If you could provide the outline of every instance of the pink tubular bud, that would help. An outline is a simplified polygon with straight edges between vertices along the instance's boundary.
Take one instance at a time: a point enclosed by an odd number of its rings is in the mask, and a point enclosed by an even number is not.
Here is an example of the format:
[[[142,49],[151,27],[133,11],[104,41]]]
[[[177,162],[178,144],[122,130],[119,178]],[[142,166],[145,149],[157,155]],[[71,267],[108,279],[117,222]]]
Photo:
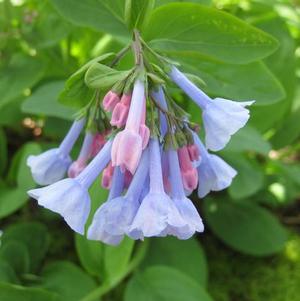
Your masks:
[[[77,159],[79,160],[74,161],[70,166],[68,170],[68,175],[70,178],[74,178],[79,175],[86,166],[86,161],[81,159]]]
[[[180,168],[182,179],[183,185],[186,190],[190,191],[194,190],[197,186],[198,182],[198,174],[196,168],[194,168],[193,164],[192,164],[188,150],[189,149],[185,146],[183,147],[178,149],[178,155]]]
[[[110,91],[104,96],[103,101],[103,108],[107,111],[112,112],[115,107],[120,100],[120,98],[118,94],[112,91]]]
[[[128,188],[132,180],[133,176],[128,170],[125,170],[124,173],[125,173],[124,178],[124,184],[125,188]]]
[[[145,124],[141,124],[140,126],[140,130],[139,133],[142,138],[142,147],[143,151],[147,146],[150,138],[150,130]]]
[[[200,152],[198,147],[194,144],[190,144],[192,145],[188,145],[187,147],[189,155],[191,161],[198,161],[200,156]]]
[[[98,153],[102,148],[105,144],[106,142],[105,135],[103,134],[96,134],[93,140],[91,151],[91,157],[93,157],[97,155]]]
[[[131,95],[123,94],[121,98],[121,100],[115,107],[112,113],[112,117],[110,122],[112,126],[115,126],[119,128],[125,126],[127,119],[130,105],[131,99]]]
[[[107,165],[107,167],[103,170],[102,179],[102,187],[106,189],[110,189],[112,181],[114,169],[111,162]]]

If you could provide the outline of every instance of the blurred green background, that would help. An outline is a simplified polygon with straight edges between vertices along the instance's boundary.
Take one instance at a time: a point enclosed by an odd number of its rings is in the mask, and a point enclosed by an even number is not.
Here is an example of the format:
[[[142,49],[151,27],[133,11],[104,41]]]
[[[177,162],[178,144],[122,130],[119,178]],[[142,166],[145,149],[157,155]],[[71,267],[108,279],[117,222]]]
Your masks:
[[[167,55],[180,62],[183,70],[201,77],[205,83],[204,89],[207,93],[237,100],[256,99],[257,103],[251,110],[250,124],[236,134],[221,155],[240,172],[227,191],[213,194],[201,201],[193,194],[192,199],[203,217],[207,229],[204,233],[187,241],[181,241],[171,238],[149,239],[144,242],[125,241],[117,248],[90,241],[72,232],[59,216],[39,207],[27,197],[26,191],[35,186],[26,164],[28,154],[36,154],[58,143],[70,125],[76,108],[64,105],[57,100],[65,80],[89,59],[109,51],[118,52],[128,39],[128,33],[123,27],[124,1],[86,0],[0,0],[0,220],[1,234],[0,257],[0,301],[7,301],[80,301],[104,300],[109,301],[208,301],[300,301],[300,295],[300,165],[299,161],[300,139],[300,1],[286,1],[210,0],[178,1],[184,5],[190,2],[199,3],[212,12],[226,12],[271,35],[279,42],[277,49],[271,53],[255,57],[253,48],[239,40],[241,57],[222,54],[216,38],[216,51],[210,55],[206,52],[166,51]],[[174,89],[174,96],[191,115],[194,122],[199,122],[201,112],[178,91]],[[105,200],[107,193],[97,180],[91,191],[94,209]],[[163,9],[160,5],[172,5],[172,1],[156,0],[155,10]],[[124,69],[130,68],[130,57],[119,66]],[[165,20],[175,18],[177,13],[165,15]],[[249,59],[252,50],[255,58]]]

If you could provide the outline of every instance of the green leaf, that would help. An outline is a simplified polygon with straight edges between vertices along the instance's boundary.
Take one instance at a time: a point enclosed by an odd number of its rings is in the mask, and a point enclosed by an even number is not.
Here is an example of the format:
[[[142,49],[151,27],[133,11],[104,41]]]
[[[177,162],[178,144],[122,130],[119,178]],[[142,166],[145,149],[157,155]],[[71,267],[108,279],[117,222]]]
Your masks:
[[[188,276],[175,269],[161,266],[155,266],[147,269],[141,274],[136,274],[130,281],[125,292],[125,301],[183,301],[181,300],[190,301],[212,301],[211,297],[206,292],[198,283]]]
[[[11,283],[17,284],[19,281],[15,273],[15,272],[9,263],[5,262],[7,261],[0,260],[0,283],[6,282]]]
[[[176,0],[177,3],[178,2],[189,2],[196,3],[204,5],[210,5],[212,4],[212,0]],[[163,5],[170,3],[174,3],[175,1],[173,0],[156,0],[155,3],[157,7]]]
[[[265,140],[262,136],[257,130],[252,127],[248,126],[246,126],[239,131],[233,136],[232,137],[229,143],[226,147],[226,152],[235,152],[252,151],[263,154],[264,155],[268,155],[271,149],[271,146],[269,142]]]
[[[155,3],[155,0],[126,0],[125,3],[125,20],[127,25],[129,29],[135,29],[133,28],[139,29],[141,30],[147,23],[149,16],[149,14],[153,8]]]
[[[63,104],[64,105],[72,107],[79,109],[88,104],[88,102],[92,99],[93,95],[93,91],[91,90],[85,85],[84,80],[84,74],[77,73],[73,75],[66,81],[64,89],[59,96],[59,102]]]
[[[57,44],[63,39],[67,37],[70,33],[72,29],[72,25],[65,21],[50,4],[46,2],[42,3],[36,2],[37,7],[35,8],[38,12],[38,17],[32,22],[29,28],[25,21],[20,25],[23,25],[22,32],[26,40],[36,48],[40,49],[45,48],[52,47]]]
[[[229,188],[229,192],[230,196],[234,199],[239,199],[246,198],[254,194],[260,190],[263,186],[264,182],[264,175],[263,171],[258,163],[253,160],[250,161],[243,156],[235,153],[230,154],[224,151],[225,160],[237,170],[238,172],[237,176],[234,178],[232,183]]]
[[[134,241],[131,239],[126,237],[117,247],[113,246],[105,245],[104,252],[104,265],[106,281],[113,282],[128,269],[128,264],[130,260],[134,245]]]
[[[89,68],[91,66],[95,63],[102,61],[104,61],[113,55],[111,52],[106,54],[102,55],[91,60],[70,76],[70,78],[66,81],[65,86],[59,97],[59,101],[63,104],[68,106],[75,107],[80,109],[90,101],[92,97],[94,92],[89,89],[85,84],[84,79],[86,72]]]
[[[211,199],[206,199],[204,208],[206,220],[214,234],[230,247],[240,252],[251,255],[258,256],[264,256],[273,254],[281,251],[284,247],[287,237],[286,231],[272,214],[266,210],[253,203],[247,202],[240,203],[230,202],[229,200],[223,199],[219,201]]]
[[[280,121],[285,119],[288,113],[295,95],[296,79],[296,58],[295,53],[296,47],[294,38],[292,37],[290,29],[285,21],[274,13],[272,18],[268,11],[268,17],[260,18],[256,19],[256,25],[263,30],[271,34],[282,42],[277,50],[272,55],[265,59],[265,63],[281,82],[286,92],[286,98],[279,102],[270,106],[254,106],[251,111],[251,115],[250,124],[262,131],[266,131],[276,124],[276,126],[280,125]]]
[[[290,115],[286,117],[280,127],[272,138],[271,140],[273,144],[275,149],[279,149],[285,146],[287,146],[293,143],[300,135],[300,127],[299,123],[300,113],[300,108],[295,111],[290,113]]]
[[[0,300],[7,301],[17,301],[15,300],[22,301],[63,301],[59,296],[51,292],[48,292],[39,288],[33,288],[25,287],[4,283],[0,283]]]
[[[25,273],[29,272],[30,259],[29,256],[27,247],[22,243],[17,241],[11,240],[7,242],[0,248],[0,259],[6,261],[13,269],[16,275],[20,276],[21,275]]]
[[[198,283],[204,286],[206,285],[208,275],[206,258],[203,250],[200,244],[197,240],[193,238],[188,240],[183,241],[173,237],[168,237],[164,238],[157,238],[151,239],[151,244],[146,257],[144,261],[144,266],[148,267],[154,265],[164,265],[175,268],[180,271],[184,273],[192,278]]]
[[[46,253],[48,249],[49,243],[49,238],[48,233],[46,228],[43,224],[36,222],[23,222],[21,223],[13,224],[5,230],[1,239],[3,244],[4,245],[11,241],[18,241],[22,243],[27,247],[30,259],[30,270],[34,271],[38,268]]]
[[[83,1],[71,0],[51,0],[51,2],[61,15],[71,22],[77,25],[91,28],[102,32],[103,31],[112,34],[119,39],[126,40],[130,37],[129,33],[127,29],[123,18],[124,14],[124,10],[125,4],[124,0],[87,0]]]
[[[20,149],[16,154],[11,165],[7,179],[7,183],[0,187],[0,218],[8,215],[14,212],[24,205],[28,199],[27,192],[28,189],[35,186],[35,184],[33,180],[29,170],[26,164],[27,157],[32,154],[38,154],[41,150],[39,145],[35,143],[28,143]]]
[[[90,276],[85,273],[77,266],[71,262],[65,261],[58,261],[49,264],[45,267],[42,273],[43,281],[43,287],[48,290],[56,293],[60,295],[64,301],[78,301],[96,287],[96,283]]]
[[[0,126],[0,175],[2,174],[5,169],[7,162],[7,140],[4,132],[2,128]]]
[[[30,96],[23,102],[22,109],[23,112],[31,114],[42,115],[56,117],[65,119],[72,120],[76,111],[76,110],[61,104],[57,101],[59,94],[64,86],[64,82],[60,81],[51,82],[47,83],[40,87]]]
[[[102,260],[104,245],[101,243],[97,241],[92,241],[87,239],[86,237],[76,234],[75,237],[75,241],[76,251],[80,260],[81,264],[86,271],[91,275],[95,276],[98,278],[102,278],[103,276],[103,269]]]
[[[15,55],[9,63],[6,68],[3,68],[0,72],[0,93],[1,97],[0,102],[0,108],[9,102],[21,95],[23,91],[27,88],[31,88],[42,76],[44,72],[44,64],[39,60],[37,58],[27,57],[23,55]]]
[[[94,63],[88,70],[85,75],[85,82],[88,87],[94,89],[101,89],[105,90],[111,88],[116,82],[124,80],[128,75],[129,75],[130,71],[119,71],[99,63]]]
[[[188,52],[192,51],[201,53],[231,63],[248,63],[266,57],[276,50],[278,43],[273,37],[233,16],[215,9],[200,5],[191,3],[173,3],[155,9],[149,20],[150,25],[145,32],[145,37],[155,49],[170,52]]]
[[[206,85],[201,87],[209,95],[243,101],[252,99],[256,101],[255,105],[264,105],[277,102],[285,97],[285,92],[281,84],[275,76],[270,71],[263,62],[254,62],[243,65],[236,65],[222,62],[200,55],[194,53],[171,57],[181,63],[182,67],[181,70],[192,73],[201,77]]]

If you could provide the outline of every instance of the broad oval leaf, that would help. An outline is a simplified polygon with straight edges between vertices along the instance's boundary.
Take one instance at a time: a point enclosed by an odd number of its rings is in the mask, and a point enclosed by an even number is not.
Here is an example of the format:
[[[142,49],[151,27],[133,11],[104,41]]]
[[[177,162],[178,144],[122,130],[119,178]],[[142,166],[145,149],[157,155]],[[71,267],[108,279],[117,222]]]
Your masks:
[[[102,64],[98,63],[95,63],[88,69],[85,75],[85,82],[88,87],[94,89],[108,89],[112,87],[115,83],[124,79],[128,76],[131,71],[119,71]]]
[[[61,296],[64,301],[76,301],[80,300],[92,290],[96,288],[96,284],[94,280],[77,266],[71,262],[65,261],[57,261],[49,264],[45,267],[42,273],[43,281],[43,287],[50,291],[55,292]]]
[[[103,253],[104,245],[101,243],[97,241],[92,241],[87,239],[86,237],[76,234],[75,237],[75,241],[76,251],[81,263],[83,267],[88,273],[101,279],[103,276],[103,266],[102,262],[103,258]]]
[[[129,32],[126,27],[123,16],[124,16],[125,0],[87,0],[83,1],[73,0],[51,0],[55,8],[61,13],[63,17],[75,24],[80,26],[89,27],[102,32],[102,31],[107,32],[114,35],[118,38],[123,40],[127,40],[130,36]]]
[[[206,199],[204,208],[206,220],[213,232],[225,243],[232,248],[243,253],[256,256],[264,256],[273,254],[281,251],[284,247],[287,237],[286,231],[272,214],[265,209],[253,203],[247,202],[234,202],[224,199],[219,201],[212,199]]]
[[[271,146],[269,142],[265,140],[261,134],[254,128],[249,126],[246,126],[240,130],[234,135],[232,137],[230,141],[226,147],[226,151],[233,152],[252,151],[266,155],[270,152],[271,148]]]
[[[41,150],[39,145],[35,143],[27,143],[17,152],[13,159],[8,175],[7,180],[8,184],[1,185],[0,190],[0,218],[8,215],[14,212],[24,205],[28,199],[26,191],[30,188],[36,186],[33,180],[29,170],[26,164],[27,157],[32,154],[38,154]]]
[[[5,283],[0,283],[0,300],[7,301],[14,301],[18,300],[23,301],[64,301],[57,294],[39,288],[27,287]]]
[[[60,93],[64,86],[64,82],[60,81],[56,81],[54,82],[50,82],[40,87],[30,96],[23,102],[22,107],[22,111],[26,113],[39,115],[43,115],[61,118],[70,120],[74,120],[74,115],[76,112],[76,110],[72,108],[63,105],[57,101]]]
[[[25,273],[29,272],[30,259],[29,256],[28,250],[27,248],[23,243],[16,240],[12,240],[5,243],[5,244],[0,247],[0,259],[5,261],[10,264],[10,265],[13,269],[16,275],[20,276],[21,275]]]
[[[141,274],[136,274],[130,281],[125,292],[125,301],[183,301],[212,301],[211,297],[207,293],[201,285],[188,276],[173,268],[160,266],[154,266],[147,269]]]
[[[152,14],[149,20],[150,25],[145,31],[145,38],[149,41],[152,46],[158,50],[173,52],[184,52],[195,51],[227,62],[236,63],[246,63],[266,57],[276,50],[278,43],[272,36],[262,31],[227,13],[211,8],[197,4],[191,3],[176,3],[158,7]]]
[[[238,175],[234,178],[232,183],[228,190],[230,195],[234,199],[241,199],[249,197],[254,194],[258,192],[263,187],[265,178],[264,172],[261,166],[254,160],[247,159],[243,154],[224,152],[223,154],[226,160],[231,165],[238,171]]]
[[[175,268],[180,271],[184,273],[194,279],[197,283],[201,283],[201,285],[206,286],[208,274],[206,258],[203,250],[199,242],[194,238],[187,240],[183,241],[173,237],[166,237],[164,238],[152,238],[150,242],[150,247],[144,260],[143,266],[148,267],[154,265],[163,265]]]
[[[135,242],[134,240],[125,237],[121,244],[117,246],[113,246],[105,245],[104,250],[104,256],[103,258],[104,262],[105,276],[105,280],[113,283],[117,279],[125,273],[128,268],[128,266],[131,256]]]
[[[22,243],[27,247],[30,259],[30,270],[34,272],[38,268],[46,253],[48,249],[49,243],[49,236],[46,228],[43,224],[36,222],[23,222],[21,223],[13,224],[5,230],[1,238],[3,245],[11,241],[18,241]]]
[[[137,29],[142,29],[145,24],[146,24],[148,20],[149,14],[153,8],[155,3],[155,0],[126,0],[125,3],[125,20],[128,27],[128,28],[132,29],[136,28]]]
[[[44,72],[45,64],[38,59],[27,56],[21,55],[14,55],[8,65],[0,71],[0,93],[1,97],[0,102],[0,108],[21,95],[23,91],[27,88],[31,88],[38,80],[40,80]]]

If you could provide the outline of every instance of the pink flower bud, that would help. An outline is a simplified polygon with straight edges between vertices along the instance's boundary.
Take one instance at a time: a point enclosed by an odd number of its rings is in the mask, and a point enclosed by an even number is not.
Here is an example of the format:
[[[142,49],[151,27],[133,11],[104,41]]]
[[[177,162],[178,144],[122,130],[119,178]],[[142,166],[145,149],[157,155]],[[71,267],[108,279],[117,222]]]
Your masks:
[[[133,176],[128,170],[123,171],[125,172],[124,179],[124,184],[125,188],[128,188],[132,180]]]
[[[188,150],[189,149],[185,146],[183,147],[178,149],[178,155],[181,174],[184,188],[189,191],[193,190],[197,187],[198,181],[198,174],[196,168],[194,168],[193,164],[192,164]]]
[[[105,134],[96,134],[93,140],[93,141],[91,149],[91,154],[89,154],[93,157],[97,155],[98,153],[102,148],[105,144],[106,142],[105,138]]]
[[[113,168],[111,161],[106,168],[104,170],[102,176],[102,187],[106,189],[110,189],[112,181],[113,174],[114,170],[114,166]]]
[[[198,161],[200,157],[200,152],[198,148],[195,144],[190,144],[192,145],[188,145],[187,147],[189,155],[191,161]]]
[[[127,169],[133,174],[134,174],[136,170],[141,157],[142,151],[142,146],[143,142],[140,135],[130,130],[125,128],[123,131],[117,134],[114,140],[112,148],[112,153],[111,157],[113,166],[123,166]]]
[[[150,131],[148,127],[144,124],[141,124],[140,127],[139,133],[142,139],[142,149],[144,150],[147,146],[149,141],[150,135]]]
[[[107,111],[112,112],[116,105],[120,100],[120,98],[118,94],[112,91],[110,91],[104,96],[103,101],[103,108]]]
[[[86,161],[82,159],[77,159],[79,160],[74,161],[70,166],[68,170],[68,175],[70,178],[74,178],[79,175],[86,166]]]
[[[112,117],[110,122],[112,126],[115,126],[119,128],[125,126],[127,119],[130,105],[131,99],[131,95],[129,95],[123,94],[123,95],[120,102],[116,105],[112,113]]]

